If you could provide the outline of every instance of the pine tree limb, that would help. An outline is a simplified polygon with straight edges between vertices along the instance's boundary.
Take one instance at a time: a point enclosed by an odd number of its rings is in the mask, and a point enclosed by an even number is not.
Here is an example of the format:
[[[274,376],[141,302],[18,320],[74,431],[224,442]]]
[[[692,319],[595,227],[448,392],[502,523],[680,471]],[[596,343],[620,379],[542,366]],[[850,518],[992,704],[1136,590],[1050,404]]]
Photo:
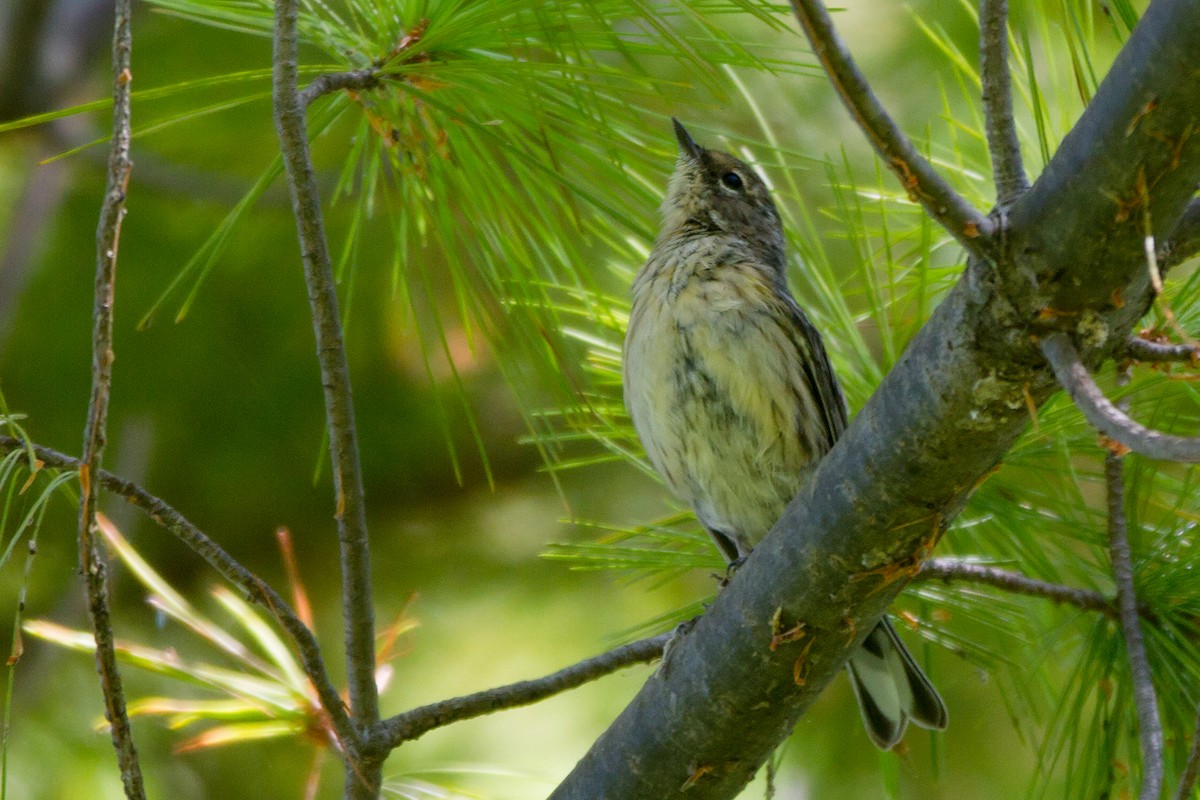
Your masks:
[[[1091,376],[1070,339],[1065,333],[1057,332],[1044,337],[1041,342],[1042,350],[1059,381],[1088,421],[1104,435],[1133,451],[1151,458],[1189,463],[1200,463],[1200,438],[1177,436],[1150,429],[1133,420],[1105,397]]]
[[[998,207],[1006,207],[1029,187],[1024,168],[1013,116],[1011,78],[1008,65],[1008,11],[1007,0],[980,0],[979,14],[982,98],[985,112],[987,141],[992,162]]]
[[[896,174],[911,199],[918,202],[972,254],[987,259],[993,252],[992,236],[994,224],[953,189],[904,134],[879,101],[836,30],[822,0],[792,0],[791,5],[817,57],[846,107],[889,169]]]

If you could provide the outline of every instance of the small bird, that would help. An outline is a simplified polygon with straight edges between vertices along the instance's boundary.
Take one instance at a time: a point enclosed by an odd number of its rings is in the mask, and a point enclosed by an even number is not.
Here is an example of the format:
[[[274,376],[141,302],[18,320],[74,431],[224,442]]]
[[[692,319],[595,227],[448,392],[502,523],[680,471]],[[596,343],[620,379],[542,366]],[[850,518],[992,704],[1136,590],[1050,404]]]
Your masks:
[[[820,335],[796,302],[787,285],[784,235],[779,214],[760,175],[733,155],[700,147],[677,120],[673,120],[680,153],[661,208],[661,228],[649,258],[634,280],[632,310],[624,345],[623,378],[626,405],[649,459],[673,493],[691,507],[728,562],[738,564],[768,532],[847,424],[847,408]],[[876,745],[887,750],[901,740],[909,720],[925,728],[944,729],[948,723],[945,704],[884,617],[850,658],[847,667],[867,733]]]

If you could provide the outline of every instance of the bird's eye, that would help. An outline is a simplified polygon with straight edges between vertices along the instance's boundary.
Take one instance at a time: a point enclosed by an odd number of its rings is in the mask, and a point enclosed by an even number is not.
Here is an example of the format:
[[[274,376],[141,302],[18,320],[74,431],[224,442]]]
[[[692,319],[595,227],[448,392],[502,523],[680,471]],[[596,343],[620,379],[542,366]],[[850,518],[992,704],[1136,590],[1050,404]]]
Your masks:
[[[720,179],[722,184],[727,188],[734,191],[740,191],[744,185],[742,178],[735,172],[730,171],[723,174]]]

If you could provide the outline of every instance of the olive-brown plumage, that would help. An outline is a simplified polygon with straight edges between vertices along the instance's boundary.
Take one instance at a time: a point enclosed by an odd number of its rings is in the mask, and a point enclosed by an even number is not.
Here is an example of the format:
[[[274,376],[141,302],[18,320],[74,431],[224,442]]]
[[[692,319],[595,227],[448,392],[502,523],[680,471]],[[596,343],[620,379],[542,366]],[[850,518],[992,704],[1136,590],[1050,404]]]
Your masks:
[[[662,222],[653,250],[633,283],[633,306],[625,342],[623,367],[626,404],[651,462],[673,492],[687,502],[730,562],[744,558],[772,527],[819,459],[830,449],[847,424],[846,406],[821,339],[788,290],[782,223],[764,181],[746,164],[729,154],[701,148],[675,120],[680,155],[661,208]],[[909,720],[933,729],[946,727],[946,708],[885,619],[850,659],[848,667],[868,732],[877,745],[887,748],[899,741]]]

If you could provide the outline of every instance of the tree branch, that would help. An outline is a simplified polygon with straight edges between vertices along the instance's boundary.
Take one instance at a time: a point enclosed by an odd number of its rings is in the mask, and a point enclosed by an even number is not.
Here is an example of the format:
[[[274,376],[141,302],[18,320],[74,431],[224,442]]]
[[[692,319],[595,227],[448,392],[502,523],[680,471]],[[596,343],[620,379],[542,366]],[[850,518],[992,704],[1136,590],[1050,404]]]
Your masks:
[[[1124,351],[1120,355],[1135,361],[1153,363],[1185,362],[1193,366],[1200,365],[1200,345],[1181,343],[1158,342],[1146,339],[1139,336],[1132,336],[1126,341]]]
[[[1159,270],[1165,274],[1168,270],[1182,263],[1200,252],[1200,198],[1193,198],[1158,253]]]
[[[251,600],[263,606],[277,619],[296,647],[304,670],[315,689],[336,736],[345,748],[353,748],[356,743],[356,735],[338,692],[328,675],[318,644],[311,630],[301,621],[287,602],[259,577],[237,561],[218,544],[170,505],[134,483],[122,479],[104,470],[97,472],[99,486],[123,498],[142,511],[153,521],[197,554],[230,583],[241,588]],[[82,462],[52,449],[34,444],[33,453],[47,467],[68,470],[80,470]],[[25,443],[19,439],[0,435],[0,454],[25,449]]]
[[[328,73],[320,75],[308,84],[299,94],[300,103],[306,109],[317,99],[323,95],[342,90],[363,90],[377,88],[381,83],[380,69],[374,67],[359,70],[336,73]]]
[[[667,633],[633,642],[575,664],[538,679],[524,681],[438,702],[402,713],[383,721],[378,727],[379,735],[385,738],[387,748],[392,749],[435,728],[502,710],[531,704],[599,678],[625,667],[658,659],[672,634]]]
[[[131,131],[130,116],[131,0],[116,0],[112,48],[113,96],[113,130],[107,168],[106,188],[96,233],[97,254],[94,293],[92,348],[92,382],[84,437],[82,461],[79,465],[80,493],[78,528],[79,549],[95,643],[95,658],[104,698],[106,715],[117,754],[125,795],[132,800],[145,798],[143,779],[127,711],[121,676],[118,668],[108,598],[106,554],[96,539],[97,488],[92,478],[102,465],[112,373],[113,308],[116,265],[121,226],[125,213],[125,197],[132,165],[130,154]]]
[[[1139,724],[1143,766],[1140,800],[1158,800],[1161,795],[1163,780],[1163,733],[1152,677],[1141,630],[1127,527],[1124,491],[1123,456],[1111,448],[1104,458],[1107,494],[1109,547],[1116,588],[1119,616],[1134,685],[1134,694]],[[1117,381],[1122,384],[1129,382],[1128,371],[1121,370]]]
[[[1191,463],[1200,462],[1200,439],[1167,434],[1147,428],[1129,417],[1105,397],[1088,372],[1069,337],[1065,333],[1057,332],[1042,338],[1042,350],[1059,381],[1088,421],[1106,436],[1133,451],[1151,458]]]
[[[1011,80],[1008,65],[1007,0],[980,0],[980,46],[982,97],[985,111],[987,140],[992,160],[998,207],[1006,207],[1029,187],[1023,166],[1019,143],[1013,117]]]
[[[274,62],[274,98],[275,120],[283,154],[305,271],[323,387],[334,484],[341,559],[346,656],[351,705],[356,720],[367,729],[379,720],[378,697],[375,681],[374,619],[370,583],[370,552],[350,378],[345,351],[333,273],[307,139],[305,112],[297,86],[297,0],[277,0],[275,5]],[[378,793],[380,758],[347,770],[348,794],[372,798]]]
[[[948,559],[938,558],[925,562],[913,580],[958,580],[987,585],[1013,593],[1043,598],[1059,604],[1071,605],[1087,611],[1096,611],[1113,618],[1117,618],[1117,610],[1112,601],[1100,592],[1043,581],[1000,568]]]
[[[1200,92],[1193,56],[1200,48],[1200,19],[1191,0],[1153,0],[1083,115],[1036,182],[1009,210],[1008,245],[992,265],[973,260],[831,451],[822,459],[784,514],[690,631],[676,639],[665,662],[553,793],[553,800],[593,800],[597,797],[674,797],[685,786],[690,800],[723,800],[736,796],[841,668],[852,649],[863,639],[979,484],[1028,425],[1026,396],[1039,405],[1055,391],[1054,377],[1029,340],[1045,309],[1086,309],[1091,326],[1116,348],[1151,300],[1144,259],[1144,214],[1168,232],[1190,199],[1200,173],[1200,136],[1192,136]],[[772,650],[781,625],[805,635]],[[1142,131],[1148,99],[1156,99],[1152,130]],[[1117,219],[1132,198],[1139,198],[1138,214]],[[1138,192],[1151,180],[1154,192]]]
[[[994,225],[951,187],[916,149],[877,99],[836,30],[821,0],[792,0],[791,4],[816,56],[821,63],[843,102],[888,168],[896,174],[911,199],[919,203],[971,253],[979,257],[990,258],[993,250],[991,241]]]

